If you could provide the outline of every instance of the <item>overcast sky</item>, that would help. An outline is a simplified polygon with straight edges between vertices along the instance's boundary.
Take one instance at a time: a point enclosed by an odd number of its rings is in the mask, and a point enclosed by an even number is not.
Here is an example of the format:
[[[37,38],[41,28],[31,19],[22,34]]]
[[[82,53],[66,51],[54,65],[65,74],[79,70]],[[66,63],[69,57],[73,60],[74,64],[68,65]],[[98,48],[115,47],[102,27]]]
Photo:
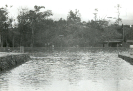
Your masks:
[[[124,24],[133,24],[133,1],[131,0],[2,0],[0,3],[0,7],[1,7],[7,4],[8,6],[13,5],[13,6],[10,10],[9,8],[10,15],[16,17],[17,13],[18,13],[18,9],[22,7],[25,8],[33,9],[34,7],[34,5],[43,6],[45,6],[45,10],[52,10],[53,14],[53,19],[56,20],[60,18],[62,18],[66,19],[67,16],[69,11],[72,10],[78,9],[81,14],[81,17],[82,21],[88,21],[92,19],[94,19],[94,15],[92,14],[96,11],[93,9],[97,8],[98,10],[97,14],[98,12],[97,18],[108,19],[107,17],[116,17],[117,19],[117,7],[116,9],[117,4],[120,4],[121,8],[120,9],[120,18],[122,18]],[[112,21],[113,21],[113,19],[109,19]]]

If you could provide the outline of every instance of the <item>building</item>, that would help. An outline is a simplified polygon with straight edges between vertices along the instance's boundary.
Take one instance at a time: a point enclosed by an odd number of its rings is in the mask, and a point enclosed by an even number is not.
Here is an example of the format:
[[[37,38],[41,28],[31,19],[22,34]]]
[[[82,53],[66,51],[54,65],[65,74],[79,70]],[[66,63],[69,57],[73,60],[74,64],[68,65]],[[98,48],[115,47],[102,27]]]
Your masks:
[[[122,47],[122,44],[123,40],[121,39],[113,39],[115,40],[111,40],[105,41],[103,43],[103,47]]]

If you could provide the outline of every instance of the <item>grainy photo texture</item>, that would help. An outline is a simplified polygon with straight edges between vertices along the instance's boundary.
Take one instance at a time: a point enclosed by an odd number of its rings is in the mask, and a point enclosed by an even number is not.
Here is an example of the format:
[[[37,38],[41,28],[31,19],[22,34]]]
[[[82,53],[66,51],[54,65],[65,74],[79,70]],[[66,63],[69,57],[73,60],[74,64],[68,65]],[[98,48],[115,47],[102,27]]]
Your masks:
[[[0,3],[0,91],[133,91],[133,17],[132,0],[2,0]]]

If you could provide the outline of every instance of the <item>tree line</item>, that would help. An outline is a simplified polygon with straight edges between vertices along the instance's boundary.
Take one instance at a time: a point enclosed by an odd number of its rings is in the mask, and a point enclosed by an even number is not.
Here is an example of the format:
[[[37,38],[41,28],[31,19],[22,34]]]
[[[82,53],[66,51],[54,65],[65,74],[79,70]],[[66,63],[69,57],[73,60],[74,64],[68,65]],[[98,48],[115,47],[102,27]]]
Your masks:
[[[54,20],[51,18],[49,17],[53,16],[53,14],[51,10],[45,10],[45,7],[43,6],[39,6],[35,5],[34,8],[34,10],[25,9],[21,9],[17,17],[17,23],[14,28],[12,24],[14,19],[9,17],[8,15],[8,11],[6,8],[7,6],[4,8],[0,8],[0,33],[1,47],[17,47],[21,46],[28,47],[49,47],[53,45],[56,47],[69,47],[78,46],[83,47],[98,46],[104,42],[102,41],[106,41],[114,39],[122,39],[122,26],[120,26],[117,24],[112,24],[110,25],[108,24],[109,22],[103,19],[104,20],[100,20],[96,21],[92,20],[87,22],[81,20],[80,13],[77,9],[74,11],[70,10],[68,13],[67,19],[60,18],[59,20]],[[129,33],[125,34],[126,38],[127,39],[130,33],[128,32]],[[129,30],[131,28],[126,27],[127,29],[125,30]],[[132,39],[132,36],[130,36],[130,39]]]

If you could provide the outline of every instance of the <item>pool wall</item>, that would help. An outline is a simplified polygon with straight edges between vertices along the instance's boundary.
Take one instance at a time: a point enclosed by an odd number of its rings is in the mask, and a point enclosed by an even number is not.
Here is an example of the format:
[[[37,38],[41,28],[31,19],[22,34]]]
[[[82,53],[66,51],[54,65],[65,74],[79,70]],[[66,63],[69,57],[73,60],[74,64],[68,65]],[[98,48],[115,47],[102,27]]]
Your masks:
[[[0,72],[3,71],[7,70],[22,64],[25,62],[27,62],[30,58],[31,57],[27,54],[16,54],[14,55],[9,55],[1,56],[0,59]]]
[[[118,54],[118,57],[123,59],[124,60],[128,62],[132,65],[133,65],[133,55],[129,54]]]

